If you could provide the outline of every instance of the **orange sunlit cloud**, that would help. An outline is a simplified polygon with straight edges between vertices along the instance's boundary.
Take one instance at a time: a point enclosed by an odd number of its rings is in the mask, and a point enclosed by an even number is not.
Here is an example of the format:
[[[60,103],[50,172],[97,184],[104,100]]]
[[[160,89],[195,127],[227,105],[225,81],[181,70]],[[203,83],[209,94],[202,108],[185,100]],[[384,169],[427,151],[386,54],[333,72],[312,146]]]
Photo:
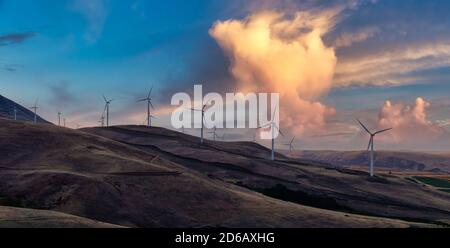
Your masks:
[[[298,135],[309,129],[318,130],[325,125],[327,116],[335,114],[335,110],[319,102],[319,98],[328,93],[333,83],[333,76],[337,60],[334,49],[325,45],[322,38],[335,24],[339,9],[333,9],[317,13],[297,12],[294,18],[288,19],[283,13],[272,11],[266,11],[254,13],[243,20],[230,20],[217,23],[210,29],[210,33],[231,60],[231,66],[230,70],[237,82],[239,91],[279,92],[281,99],[281,117],[282,125]]]
[[[427,115],[427,109],[431,107],[431,103],[420,97],[418,97],[413,105],[401,103],[393,103],[390,101],[386,101],[380,110],[379,114],[378,125],[382,128],[394,128],[389,135],[389,140],[392,142],[419,141],[434,139],[438,139],[444,134],[444,130],[437,125],[429,121]]]

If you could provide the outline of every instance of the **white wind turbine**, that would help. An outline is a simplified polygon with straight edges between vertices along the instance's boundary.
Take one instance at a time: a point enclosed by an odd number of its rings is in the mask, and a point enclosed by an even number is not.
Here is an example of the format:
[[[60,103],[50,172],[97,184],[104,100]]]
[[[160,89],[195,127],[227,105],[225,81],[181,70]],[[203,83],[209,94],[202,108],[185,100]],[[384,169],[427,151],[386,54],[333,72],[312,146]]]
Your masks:
[[[38,105],[39,98],[37,98],[34,105],[29,108],[33,110],[34,110],[34,122],[36,125],[37,121],[37,109],[39,108]]]
[[[225,134],[224,134],[221,136],[220,137],[217,133],[217,129],[215,125],[213,128],[213,131],[207,132],[213,135],[213,140],[216,141],[216,138],[224,140]]]
[[[58,115],[58,126],[61,126],[61,117],[62,113],[60,111],[56,114]]]
[[[217,132],[216,134],[217,129],[215,125],[212,130],[213,131],[207,132],[211,134],[212,134],[214,142],[215,140],[216,142]]]
[[[154,117],[151,114],[151,108],[154,109],[155,109],[151,101],[152,101],[151,94],[153,89],[153,85],[148,93],[147,97],[142,99],[138,100],[138,102],[142,102],[146,101],[147,103],[147,124],[150,128],[151,126],[151,119]]]
[[[209,106],[206,104],[205,103],[202,107],[202,109],[199,109],[191,108],[192,111],[201,111],[202,114],[201,119],[201,143],[203,143],[203,138],[204,122],[204,114],[206,110],[206,108]]]
[[[101,125],[101,127],[104,127],[104,120],[105,122],[104,112],[101,116],[99,121],[98,121]]]
[[[14,120],[17,120],[17,107],[15,103],[14,106]]]
[[[279,133],[284,137],[284,135],[280,129],[276,124],[274,119],[275,117],[276,111],[278,107],[279,106],[276,106],[271,117],[271,119],[270,123],[268,123],[259,127],[259,129],[263,128],[267,128],[270,127],[272,132],[271,147],[271,160],[275,160],[275,128],[278,129]]]
[[[361,121],[357,119],[357,120],[359,123],[370,136],[369,144],[368,145],[367,150],[368,152],[370,148],[370,176],[373,177],[374,175],[374,137],[378,134],[391,130],[393,129],[391,128],[385,129],[372,133]]]
[[[106,127],[109,127],[109,107],[111,102],[115,100],[114,99],[110,99],[108,100],[105,96],[104,94],[103,97],[103,98],[105,102],[105,106],[104,113],[106,112]]]
[[[294,149],[293,143],[295,139],[295,135],[290,141],[290,142],[284,145],[289,146],[289,152],[292,152]]]

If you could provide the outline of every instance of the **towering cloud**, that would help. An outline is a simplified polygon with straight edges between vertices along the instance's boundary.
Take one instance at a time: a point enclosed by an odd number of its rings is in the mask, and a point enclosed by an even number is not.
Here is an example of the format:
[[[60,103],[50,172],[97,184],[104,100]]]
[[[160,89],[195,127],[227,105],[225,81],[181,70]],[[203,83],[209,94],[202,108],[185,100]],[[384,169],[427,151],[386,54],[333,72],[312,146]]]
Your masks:
[[[386,101],[380,110],[379,115],[378,123],[380,127],[385,128],[391,127],[394,128],[390,136],[390,140],[396,142],[420,141],[438,139],[443,135],[445,131],[437,125],[430,122],[427,117],[427,110],[432,104],[420,97],[416,99],[414,106],[402,103],[393,103],[390,101]]]
[[[326,46],[322,38],[335,24],[339,9],[331,9],[326,11],[316,12],[298,12],[292,16],[273,11],[266,11],[254,13],[243,20],[232,20],[216,22],[210,30],[210,34],[219,44],[231,61],[230,71],[236,80],[239,91],[279,92],[281,104],[281,120],[283,126],[289,128],[296,134],[300,134],[309,129],[319,130],[325,123],[325,118],[336,111],[319,102],[320,97],[327,93],[333,84],[333,76],[337,60],[334,49]]]

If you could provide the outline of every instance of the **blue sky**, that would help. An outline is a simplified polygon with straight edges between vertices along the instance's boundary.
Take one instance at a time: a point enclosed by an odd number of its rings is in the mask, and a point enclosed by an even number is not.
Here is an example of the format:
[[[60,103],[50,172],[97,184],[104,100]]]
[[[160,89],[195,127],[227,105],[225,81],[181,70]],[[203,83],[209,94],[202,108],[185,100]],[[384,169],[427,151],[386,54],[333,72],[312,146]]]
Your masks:
[[[438,0],[408,0],[288,1],[199,0],[187,1],[181,0],[163,1],[125,0],[121,1],[107,0],[0,0],[0,94],[27,106],[33,103],[36,97],[40,98],[41,116],[55,122],[57,112],[62,110],[71,125],[95,125],[103,108],[102,93],[116,100],[113,106],[113,124],[135,123],[145,119],[144,113],[139,117],[142,106],[135,104],[136,98],[142,96],[151,85],[155,85],[155,105],[162,107],[168,105],[172,92],[192,90],[193,83],[202,82],[208,90],[223,92],[234,88],[236,79],[230,72],[230,58],[209,32],[215,22],[232,19],[243,20],[248,16],[263,10],[270,10],[291,14],[297,11],[314,11],[342,7],[334,26],[322,38],[326,45],[334,48],[337,59],[333,87],[316,100],[336,109],[336,115],[329,118],[344,124],[346,132],[354,129],[354,124],[344,118],[359,114],[374,126],[380,124],[376,119],[385,101],[413,106],[418,96],[432,103],[427,110],[427,120],[443,129],[447,136],[449,115],[450,69],[450,2]],[[310,148],[327,148],[328,140],[301,141]],[[333,133],[343,131],[332,124],[326,124],[326,132]],[[155,122],[164,126],[168,125],[167,120],[162,117]],[[385,147],[389,148],[393,145],[387,141]],[[423,54],[419,56],[412,56],[415,52]],[[359,68],[356,72],[347,68]]]

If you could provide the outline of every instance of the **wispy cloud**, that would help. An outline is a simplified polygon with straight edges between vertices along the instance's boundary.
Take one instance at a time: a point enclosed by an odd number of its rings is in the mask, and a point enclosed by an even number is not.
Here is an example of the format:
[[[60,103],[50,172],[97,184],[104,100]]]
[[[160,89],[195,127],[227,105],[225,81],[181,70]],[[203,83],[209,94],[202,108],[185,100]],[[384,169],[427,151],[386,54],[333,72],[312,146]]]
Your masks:
[[[87,29],[84,35],[85,40],[90,43],[95,43],[101,36],[103,29],[105,23],[108,15],[108,6],[109,0],[73,0],[72,4],[70,5],[70,9],[75,12],[81,14],[87,23]]]
[[[19,68],[23,67],[22,65],[18,64],[1,64],[0,62],[0,70],[6,71],[9,72],[16,72]]]
[[[0,46],[4,46],[18,44],[22,43],[27,40],[37,35],[36,34],[35,32],[23,32],[21,33],[12,33],[0,36]]]
[[[345,47],[349,47],[355,43],[357,43],[365,41],[370,38],[374,36],[381,31],[376,27],[367,27],[352,33],[343,33],[333,42],[333,46],[336,48]]]
[[[392,85],[409,83],[418,81],[418,75],[410,75],[416,71],[437,68],[446,66],[450,66],[450,42],[441,41],[436,43],[432,42],[428,43],[410,44],[389,49],[379,52],[358,57],[340,60],[338,62],[335,78],[335,83],[342,86],[372,84],[375,85]]]
[[[55,85],[51,85],[50,87],[50,91],[51,95],[49,101],[52,105],[63,107],[69,106],[73,104],[78,102],[78,98],[75,94],[70,91],[70,85],[69,83],[65,81],[61,81],[61,82]]]

